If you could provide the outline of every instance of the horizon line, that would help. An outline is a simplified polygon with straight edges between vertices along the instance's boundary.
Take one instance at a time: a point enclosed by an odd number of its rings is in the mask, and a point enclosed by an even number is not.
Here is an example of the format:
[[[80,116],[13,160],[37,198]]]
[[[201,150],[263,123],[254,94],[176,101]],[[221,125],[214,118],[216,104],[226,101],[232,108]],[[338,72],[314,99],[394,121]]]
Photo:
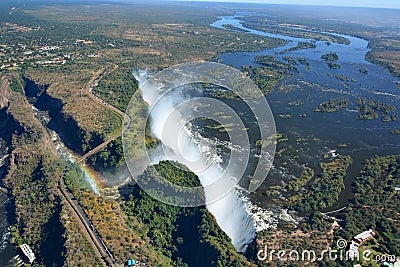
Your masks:
[[[211,3],[232,4],[251,4],[272,5],[281,5],[302,6],[327,7],[332,7],[353,8],[359,8],[380,9],[390,9],[399,10],[400,6],[398,7],[393,7],[383,6],[385,7],[377,6],[358,6],[354,5],[328,4],[319,4],[309,3],[311,4],[303,3],[283,3],[263,2],[255,0],[250,1],[240,0],[237,1],[233,0],[226,0],[228,1],[220,0],[165,0],[163,1],[174,2],[204,2]]]

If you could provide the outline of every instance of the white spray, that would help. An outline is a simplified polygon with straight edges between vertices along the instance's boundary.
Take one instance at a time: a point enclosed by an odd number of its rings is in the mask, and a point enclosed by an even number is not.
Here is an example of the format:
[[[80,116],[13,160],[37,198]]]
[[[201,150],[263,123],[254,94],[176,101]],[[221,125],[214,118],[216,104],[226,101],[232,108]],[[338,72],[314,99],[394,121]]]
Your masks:
[[[141,86],[146,80],[148,74],[144,71],[139,71],[135,73],[135,77],[139,82],[139,86],[143,99],[151,106],[150,123],[151,134],[171,150],[166,158],[161,156],[157,157],[157,160],[166,159],[175,160],[185,165],[198,176],[201,183],[204,188],[206,199],[216,199],[216,195],[221,191],[205,186],[214,182],[216,178],[224,181],[222,185],[232,187],[236,180],[234,176],[228,173],[224,174],[222,169],[218,162],[213,161],[204,151],[209,151],[205,144],[196,139],[190,129],[182,124],[185,119],[184,115],[175,111],[177,105],[185,100],[185,96],[178,90],[161,98],[156,104],[155,102],[159,97],[157,88],[151,88],[147,86],[143,91]],[[249,244],[255,237],[255,231],[256,227],[252,216],[248,211],[245,204],[236,188],[234,188],[221,198],[205,206],[214,217],[221,228],[231,239],[233,244],[237,251],[244,252]]]

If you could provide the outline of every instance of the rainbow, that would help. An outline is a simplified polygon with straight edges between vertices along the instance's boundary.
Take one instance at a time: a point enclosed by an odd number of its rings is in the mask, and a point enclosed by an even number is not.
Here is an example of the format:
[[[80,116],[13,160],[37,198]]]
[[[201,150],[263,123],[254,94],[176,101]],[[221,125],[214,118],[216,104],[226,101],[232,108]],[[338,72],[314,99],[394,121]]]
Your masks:
[[[104,181],[103,177],[98,173],[86,165],[84,164],[80,164],[80,168],[82,171],[84,175],[84,179],[88,182],[91,188],[96,194],[100,195],[99,190],[106,187]]]
[[[84,175],[84,179],[89,185],[93,192],[94,192],[98,195],[100,195],[99,189],[105,188],[104,180],[102,176],[98,173],[85,164],[85,162],[78,163],[78,160],[81,156],[68,149],[61,140],[58,134],[54,131],[50,131],[52,135],[52,139],[57,151],[66,159],[73,164],[78,166]]]

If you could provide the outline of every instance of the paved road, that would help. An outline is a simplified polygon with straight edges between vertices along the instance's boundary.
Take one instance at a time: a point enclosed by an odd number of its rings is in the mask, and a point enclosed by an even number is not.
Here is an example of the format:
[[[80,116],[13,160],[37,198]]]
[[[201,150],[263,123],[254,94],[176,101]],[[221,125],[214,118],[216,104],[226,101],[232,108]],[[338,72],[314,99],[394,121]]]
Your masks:
[[[104,72],[104,67],[100,72],[96,73],[82,91],[88,95],[91,99],[100,104],[105,106],[105,107],[118,115],[121,119],[124,124],[122,131],[118,133],[111,137],[109,137],[102,143],[84,155],[80,157],[77,161],[79,163],[85,162],[89,157],[95,154],[103,149],[110,143],[120,137],[129,126],[131,122],[131,118],[125,113],[101,99],[94,95],[92,91],[104,77],[117,69],[119,65],[114,65],[114,69]]]

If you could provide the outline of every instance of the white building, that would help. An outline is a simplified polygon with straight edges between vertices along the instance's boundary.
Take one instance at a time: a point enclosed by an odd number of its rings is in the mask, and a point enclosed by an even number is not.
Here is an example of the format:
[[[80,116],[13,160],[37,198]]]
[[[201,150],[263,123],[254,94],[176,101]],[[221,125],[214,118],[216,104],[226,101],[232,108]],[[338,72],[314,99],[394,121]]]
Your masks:
[[[368,240],[374,238],[375,234],[375,232],[373,230],[369,229],[370,230],[361,233],[357,235],[353,238],[354,240],[359,242],[360,244],[367,241]]]
[[[363,243],[373,238],[376,234],[373,230],[369,229],[368,231],[365,231],[353,237],[353,239],[351,242],[350,247],[347,253],[350,259],[359,259],[359,246]]]
[[[36,258],[35,254],[33,252],[29,246],[30,245],[24,244],[20,246],[20,248],[23,254],[28,258],[30,264],[31,262],[31,265]]]

